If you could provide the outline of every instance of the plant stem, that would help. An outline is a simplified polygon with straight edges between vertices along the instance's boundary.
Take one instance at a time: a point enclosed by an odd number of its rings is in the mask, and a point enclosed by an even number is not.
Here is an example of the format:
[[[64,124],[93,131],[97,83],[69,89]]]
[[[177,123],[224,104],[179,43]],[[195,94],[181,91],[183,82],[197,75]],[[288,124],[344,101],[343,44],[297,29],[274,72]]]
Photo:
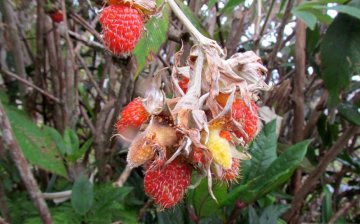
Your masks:
[[[186,16],[179,7],[175,1],[176,0],[167,0],[168,3],[170,7],[175,14],[178,18],[185,26],[190,33],[194,36],[200,45],[204,45],[208,44],[216,42],[215,41],[208,38],[201,34],[192,23]]]

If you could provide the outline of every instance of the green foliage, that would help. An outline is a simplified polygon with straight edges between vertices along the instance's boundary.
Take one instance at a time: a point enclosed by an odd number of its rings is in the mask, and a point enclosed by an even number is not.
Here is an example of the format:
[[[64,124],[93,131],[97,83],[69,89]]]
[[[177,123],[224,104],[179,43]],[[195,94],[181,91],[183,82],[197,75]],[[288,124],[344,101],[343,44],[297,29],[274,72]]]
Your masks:
[[[348,87],[350,83],[351,77],[356,70],[359,70],[360,56],[360,20],[345,14],[339,14],[335,19],[328,29],[321,44],[320,53],[322,62],[321,67],[321,75],[326,87],[329,91],[331,103],[333,105],[339,103],[339,96],[340,92]]]
[[[340,104],[338,108],[340,115],[344,117],[345,119],[354,124],[360,126],[360,114],[359,107],[347,102]]]
[[[265,126],[263,130],[258,136],[259,140],[255,140],[255,143],[251,145],[250,150],[251,155],[257,159],[251,160],[243,167],[244,177],[252,177],[252,179],[247,178],[238,185],[233,188],[228,194],[224,200],[219,202],[223,206],[228,205],[239,199],[243,202],[249,203],[254,201],[274,190],[283,184],[288,180],[295,169],[300,165],[306,154],[307,148],[310,142],[306,141],[301,142],[294,145],[285,150],[286,151],[279,156],[274,158],[276,154],[276,139],[274,136],[265,144],[259,142],[264,142],[266,138],[265,136],[269,134],[271,130],[274,130],[274,121]],[[252,163],[257,164],[262,164],[263,170],[254,169]],[[266,147],[269,143],[273,147]],[[258,153],[259,151],[264,153]]]
[[[280,216],[290,208],[290,206],[286,205],[271,205],[266,207],[262,210],[262,211],[260,215],[259,216],[253,207],[254,206],[249,206],[248,212],[249,214],[249,223],[254,224],[274,224],[278,223],[278,220]]]
[[[328,223],[329,221],[332,216],[332,194],[330,190],[328,185],[325,185],[323,188],[323,192],[324,196],[321,207],[321,222],[324,223]]]
[[[345,5],[341,5],[347,2],[344,0],[338,0],[340,1],[332,0],[328,1],[306,1],[302,3],[293,9],[292,12],[295,16],[299,18],[312,30],[314,29],[316,24],[318,20],[323,23],[328,24],[332,21],[331,17],[325,13],[327,10],[334,10],[340,13],[343,13],[358,19],[360,19],[360,9],[352,5],[354,4]],[[330,6],[326,5],[329,3],[336,3],[340,4],[340,5]]]
[[[198,217],[203,218],[214,216],[214,215],[222,217],[223,215],[220,207],[218,203],[213,199],[209,193],[208,188],[208,183],[206,179],[202,180],[199,186],[189,192],[189,196],[188,197],[189,201],[194,207],[195,212]],[[227,191],[227,189],[226,185],[218,183],[214,183],[212,187],[213,192],[218,201],[222,201],[226,195]]]
[[[94,199],[93,190],[93,185],[88,179],[85,175],[80,175],[76,180],[73,186],[72,190],[71,199],[71,203],[75,211],[79,214],[83,215],[87,213],[90,209],[93,204]]]
[[[79,140],[77,135],[75,131],[71,129],[67,128],[66,129],[63,137],[56,129],[49,127],[45,127],[45,131],[50,135],[52,139],[55,143],[58,149],[67,162],[75,162],[82,157],[91,146],[94,138],[90,138],[84,143],[80,146]]]
[[[8,116],[17,141],[26,158],[30,163],[50,172],[66,177],[67,177],[66,169],[61,159],[60,154],[50,136],[46,132],[31,121],[23,111],[19,110],[13,106],[5,104],[3,99],[2,101],[3,105],[6,112]]]
[[[150,19],[147,23],[145,27],[146,31],[141,39],[140,39],[133,52],[137,62],[137,69],[135,74],[135,78],[138,76],[146,64],[146,61],[152,59],[152,54],[156,54],[159,50],[161,46],[166,40],[167,36],[166,36],[169,24],[170,9],[168,5],[164,5],[161,11],[161,17],[155,16]],[[157,0],[157,6],[164,2],[161,0]]]
[[[258,176],[266,170],[277,157],[276,152],[277,145],[276,130],[276,121],[274,120],[267,125],[266,125],[258,135],[249,148],[252,157],[251,160],[245,161],[242,162],[243,172],[242,171],[243,178],[242,182],[246,182]]]
[[[245,1],[243,0],[229,0],[225,6],[221,11],[223,13],[228,13],[232,11],[233,11],[234,8],[239,5],[243,3]]]

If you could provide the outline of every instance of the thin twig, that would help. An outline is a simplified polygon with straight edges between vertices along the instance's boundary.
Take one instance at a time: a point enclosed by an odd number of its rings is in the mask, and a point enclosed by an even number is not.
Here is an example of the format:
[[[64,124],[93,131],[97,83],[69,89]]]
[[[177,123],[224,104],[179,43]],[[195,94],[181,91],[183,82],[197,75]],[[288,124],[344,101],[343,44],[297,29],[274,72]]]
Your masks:
[[[119,178],[115,181],[113,185],[116,187],[122,187],[130,175],[130,174],[132,170],[132,168],[128,165],[127,165],[122,173]]]
[[[6,195],[5,188],[2,180],[0,180],[0,211],[2,215],[3,215],[5,220],[4,221],[11,223],[11,219],[8,205]],[[1,224],[1,220],[0,219],[0,224]]]
[[[329,224],[333,224],[338,218],[342,216],[352,207],[356,206],[356,204],[360,202],[359,197],[354,197],[356,198],[352,200],[353,201],[347,203],[341,207],[342,208],[338,210],[330,219],[328,223]]]
[[[77,14],[71,11],[69,14],[70,17],[76,22],[81,25],[88,31],[93,35],[101,42],[103,41],[103,39],[99,33],[86,21],[80,16]]]
[[[31,171],[29,165],[18,144],[14,135],[9,121],[0,101],[0,134],[2,142],[9,151],[12,158],[18,170],[26,188],[35,206],[38,210],[43,223],[48,224],[52,224],[52,219],[49,210],[45,201],[41,196],[41,192]]]
[[[82,106],[80,106],[80,112],[84,119],[86,124],[88,125],[90,129],[92,134],[94,135],[96,134],[96,130],[93,124],[85,110],[84,110]]]
[[[96,81],[94,79],[90,71],[87,66],[87,65],[81,56],[79,52],[77,52],[76,55],[80,63],[84,69],[86,74],[96,90],[101,98],[102,98],[102,100],[106,102],[107,101],[107,97],[106,96],[100,88]]]
[[[98,42],[90,40],[88,40],[81,35],[77,33],[70,30],[68,30],[68,32],[70,36],[71,37],[79,41],[80,41],[87,46],[95,49],[96,50],[100,50],[102,51],[106,49],[105,46]]]
[[[284,217],[287,222],[292,223],[294,217],[296,219],[297,215],[300,211],[306,196],[316,184],[321,175],[325,172],[327,167],[331,161],[333,161],[336,157],[343,149],[347,144],[349,140],[353,135],[359,131],[360,127],[356,126],[350,126],[338,139],[322,158],[318,164],[313,171],[312,171],[298,191],[294,196],[291,209],[286,213]]]
[[[42,89],[36,86],[30,82],[25,79],[24,79],[16,74],[15,74],[11,72],[0,68],[0,71],[5,74],[12,77],[25,84],[33,88],[45,96],[54,101],[60,104],[62,104],[62,103],[59,98],[56,97]]]
[[[154,201],[154,200],[150,198],[144,205],[140,210],[138,216],[137,221],[140,222],[141,222],[141,221],[146,213],[147,210],[151,205]]]

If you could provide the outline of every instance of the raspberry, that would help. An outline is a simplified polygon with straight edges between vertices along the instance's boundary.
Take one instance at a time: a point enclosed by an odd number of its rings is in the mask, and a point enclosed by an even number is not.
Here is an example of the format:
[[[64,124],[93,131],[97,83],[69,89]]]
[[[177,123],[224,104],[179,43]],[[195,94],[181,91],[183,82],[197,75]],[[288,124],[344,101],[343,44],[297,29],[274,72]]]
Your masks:
[[[184,162],[179,159],[176,159],[164,167],[155,162],[146,171],[144,179],[144,185],[146,194],[150,197],[154,199],[155,203],[159,205],[164,208],[168,208],[175,205],[182,199],[187,188],[190,185],[191,181],[192,168],[190,164]]]
[[[61,10],[57,10],[57,11],[51,13],[50,16],[53,22],[58,23],[62,22],[64,18],[63,13]]]
[[[188,88],[189,79],[187,78],[182,78],[178,81],[180,82],[178,83],[180,88],[182,89],[184,93],[186,93]]]
[[[232,115],[234,119],[242,125],[243,129],[243,130],[247,135],[247,137],[243,135],[244,134],[240,131],[236,130],[235,133],[238,138],[243,138],[246,143],[249,143],[253,138],[256,133],[257,129],[257,121],[258,123],[257,114],[257,107],[256,105],[252,100],[249,106],[241,99],[235,99],[232,106]]]
[[[132,128],[139,129],[141,125],[142,124],[148,119],[149,115],[148,113],[142,104],[141,98],[136,98],[126,106],[124,108],[122,112],[121,113],[121,118],[117,121],[116,126],[118,133],[122,133],[128,128]]]
[[[232,181],[236,180],[239,176],[240,168],[240,160],[238,159],[233,158],[232,161],[232,165],[230,169],[223,169],[223,172],[221,177],[220,178],[221,180],[226,181]]]
[[[127,5],[122,4],[118,5],[111,5],[103,9],[103,10],[100,16],[100,22],[102,26],[103,30],[104,37],[104,41],[109,50],[116,55],[118,55],[131,52],[135,47],[141,35],[144,25],[142,16],[138,10]]]

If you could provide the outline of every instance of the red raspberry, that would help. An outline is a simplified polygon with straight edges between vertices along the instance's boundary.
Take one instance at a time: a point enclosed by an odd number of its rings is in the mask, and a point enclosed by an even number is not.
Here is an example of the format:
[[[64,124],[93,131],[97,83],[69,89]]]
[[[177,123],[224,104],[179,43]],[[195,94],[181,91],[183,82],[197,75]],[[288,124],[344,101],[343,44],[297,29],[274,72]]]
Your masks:
[[[232,181],[236,180],[239,176],[240,168],[240,160],[235,158],[233,158],[232,161],[232,165],[230,169],[223,169],[223,172],[221,177],[220,178],[221,180],[226,181]]]
[[[61,10],[57,10],[57,11],[51,13],[50,16],[53,22],[58,23],[62,22],[64,18],[63,13]]]
[[[247,138],[238,130],[235,131],[236,136],[239,138],[243,138],[246,143],[249,143],[253,138],[256,133],[257,129],[257,124],[258,120],[257,115],[257,107],[256,105],[252,100],[249,106],[241,99],[235,99],[232,106],[232,115],[234,119],[242,125],[243,129],[243,131],[247,134]]]
[[[144,24],[143,19],[139,11],[135,8],[131,7],[127,5],[122,4],[120,5],[111,5],[104,8],[100,16],[100,22],[102,26],[103,30],[104,37],[104,41],[106,45],[115,55],[119,55],[123,53],[128,53],[132,51],[135,47],[139,39],[140,39]]]
[[[164,208],[168,208],[175,205],[182,199],[187,188],[191,182],[192,166],[179,159],[176,159],[164,167],[160,165],[155,161],[151,167],[147,169],[145,174],[144,183],[145,191],[147,195],[155,200],[155,203],[159,205]]]
[[[149,115],[149,114],[146,110],[142,104],[141,98],[136,98],[126,106],[124,108],[121,113],[121,118],[117,121],[116,126],[118,133],[122,133],[128,128],[133,128],[137,129],[148,119]]]

